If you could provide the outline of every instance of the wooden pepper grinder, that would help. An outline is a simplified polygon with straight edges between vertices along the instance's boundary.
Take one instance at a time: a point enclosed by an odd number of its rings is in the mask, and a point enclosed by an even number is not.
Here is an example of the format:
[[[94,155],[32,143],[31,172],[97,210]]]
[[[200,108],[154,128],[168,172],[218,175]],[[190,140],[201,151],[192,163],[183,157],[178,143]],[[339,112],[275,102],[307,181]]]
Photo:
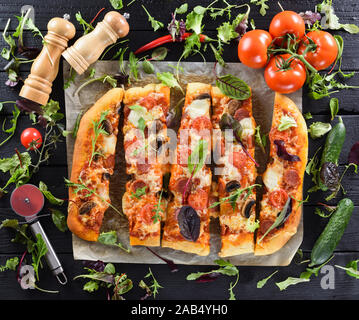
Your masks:
[[[30,74],[26,80],[20,92],[20,96],[45,106],[47,104],[52,88],[52,83],[55,79],[58,73],[60,59],[61,55],[68,45],[68,41],[75,36],[76,30],[72,23],[65,19],[56,17],[50,20],[47,26],[48,32],[44,39],[44,45],[42,50],[33,63],[31,69]]]
[[[106,47],[115,43],[118,39],[126,36],[129,31],[129,26],[127,20],[119,13],[115,11],[111,11],[106,14],[103,21],[98,23],[93,31],[83,36],[76,41],[73,46],[69,47],[62,55],[78,74],[82,74],[86,71],[90,64],[94,63],[100,56]]]

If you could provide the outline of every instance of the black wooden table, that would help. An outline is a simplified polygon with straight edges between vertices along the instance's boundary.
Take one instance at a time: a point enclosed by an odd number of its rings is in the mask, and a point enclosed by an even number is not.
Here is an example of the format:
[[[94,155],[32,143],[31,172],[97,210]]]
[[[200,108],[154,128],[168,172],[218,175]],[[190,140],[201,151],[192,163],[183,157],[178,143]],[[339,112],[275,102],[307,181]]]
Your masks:
[[[333,266],[338,265],[344,266],[351,260],[359,258],[359,177],[351,171],[343,178],[343,186],[356,206],[349,225],[329,264],[334,274],[334,288],[325,288],[325,277],[330,270],[326,269],[308,283],[304,283],[293,286],[284,291],[280,291],[274,282],[285,280],[288,276],[298,277],[307,265],[293,262],[288,267],[239,267],[240,275],[239,285],[235,289],[236,299],[359,299],[359,282]],[[39,286],[50,290],[60,290],[58,294],[43,293],[37,290],[22,290],[16,280],[16,272],[8,271],[0,273],[0,299],[21,299],[25,300],[38,299],[107,299],[106,292],[101,290],[91,294],[82,290],[83,280],[71,280],[77,275],[83,273],[83,262],[73,260],[71,232],[62,233],[54,225],[50,217],[46,215],[41,221],[59,256],[70,282],[64,286],[59,285],[46,266],[40,271]],[[163,287],[156,299],[166,299],[193,300],[198,299],[221,300],[228,299],[228,285],[233,279],[223,276],[210,283],[197,283],[186,280],[186,275],[191,272],[211,270],[210,266],[179,266],[179,272],[171,273],[167,265],[160,264],[150,266],[158,281]],[[129,44],[131,52],[151,40],[166,33],[165,29],[154,33],[141,6],[144,3],[154,17],[166,24],[170,21],[170,13],[184,2],[179,0],[158,0],[146,1],[136,0],[129,7],[125,6],[130,1],[124,0],[125,8],[120,11],[130,13],[130,25]],[[48,1],[26,1],[35,8],[35,23],[45,35],[47,22],[53,17],[68,13],[78,31],[76,38],[82,34],[82,29],[75,19],[75,15],[79,10],[86,21],[90,21],[102,7],[106,8],[97,19],[102,19],[105,12],[112,9],[109,1],[103,0],[92,1],[84,0],[72,1],[68,0]],[[340,167],[343,172],[351,146],[359,139],[359,90],[344,90],[332,96],[339,98],[341,115],[347,128],[347,137],[340,159]],[[58,147],[47,164],[42,166],[31,182],[38,185],[39,181],[44,181],[55,196],[66,199],[67,193],[63,178],[68,176],[65,140]],[[324,200],[323,193],[313,193],[308,202],[304,204],[304,238],[301,248],[304,253],[304,258],[308,258],[314,243],[328,221],[313,213],[317,203]],[[335,32],[344,38],[343,71],[359,71],[359,36],[341,32]],[[143,290],[138,287],[138,283],[148,272],[148,265],[136,264],[116,264],[116,270],[127,273],[134,283],[134,289],[125,295],[127,299],[138,299],[143,296]],[[304,88],[303,97],[303,113],[310,112],[314,117],[307,122],[330,121],[329,99],[311,100]],[[14,235],[12,230],[4,229],[0,231],[0,266],[9,258],[22,255],[25,249],[22,245],[9,242]],[[8,18],[13,18],[9,30],[13,31],[17,24],[14,15],[19,15],[24,2],[17,0],[2,0],[0,4],[0,30],[4,29]],[[27,115],[22,114],[19,119],[17,128],[13,138],[0,148],[0,158],[12,156],[15,148],[24,151],[20,143],[20,133],[32,123]],[[356,23],[359,16],[359,3],[354,0],[335,1],[336,12],[343,23]],[[258,7],[252,5],[251,16],[254,20],[257,28],[268,29],[269,21],[280,9],[276,1],[269,1],[270,8],[265,16],[260,15]],[[20,87],[10,88],[4,85],[8,75],[3,71],[6,61],[2,59],[0,63],[0,101],[17,100]],[[281,4],[284,8],[298,12],[314,9],[316,1],[281,0]],[[60,101],[61,111],[65,113],[62,68],[61,64],[59,74],[53,85],[52,99]],[[0,219],[17,218],[10,208],[8,194],[0,200]],[[224,59],[228,62],[238,62],[236,45],[235,41],[229,46],[225,46]],[[176,62],[182,51],[182,44],[173,44],[166,59]],[[205,31],[210,36],[215,34],[218,21],[205,20]],[[35,45],[41,47],[41,41],[25,31],[24,40],[27,46]],[[309,154],[311,158],[324,139],[314,141],[310,139]],[[262,289],[257,289],[256,283],[277,270],[279,270]],[[12,107],[10,104],[1,111],[1,124],[4,117],[10,120]],[[190,1],[191,5],[208,5],[211,1]],[[347,81],[348,84],[359,85],[358,75]],[[305,177],[305,193],[311,185],[310,176]],[[27,76],[30,66],[24,66],[22,73],[23,77]],[[187,59],[191,61],[202,61],[199,55]],[[336,204],[343,195],[341,194],[329,204]],[[209,61],[213,61],[213,57],[208,51],[205,55]],[[0,38],[1,48],[5,46],[5,42]],[[6,178],[2,175],[0,179],[2,185]],[[0,133],[1,141],[6,136]]]

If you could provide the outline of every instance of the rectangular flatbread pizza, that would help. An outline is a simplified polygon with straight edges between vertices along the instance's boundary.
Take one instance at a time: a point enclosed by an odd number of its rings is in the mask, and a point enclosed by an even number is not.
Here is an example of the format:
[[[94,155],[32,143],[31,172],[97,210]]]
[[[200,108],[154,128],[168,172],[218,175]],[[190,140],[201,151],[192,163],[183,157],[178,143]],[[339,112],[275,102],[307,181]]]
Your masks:
[[[256,124],[252,114],[252,102],[251,97],[243,101],[239,100],[231,99],[223,94],[218,87],[212,87],[212,99],[213,111],[212,120],[214,132],[214,150],[213,157],[216,165],[215,174],[218,178],[217,189],[218,191],[219,219],[221,231],[221,240],[222,244],[219,256],[225,257],[237,255],[245,253],[252,253],[254,250],[254,234],[256,223],[256,194],[255,186],[257,174],[256,163],[254,159],[255,149],[255,132]]]
[[[163,178],[164,174],[170,170],[162,146],[167,142],[166,119],[170,104],[170,88],[160,84],[150,84],[143,87],[134,87],[126,90],[124,100],[124,124],[123,128],[126,169],[127,174],[131,175],[131,179],[126,183],[126,191],[122,199],[122,208],[129,221],[129,236],[131,245],[160,246],[161,222],[165,217],[166,205],[166,199],[162,196]]]
[[[119,117],[119,111],[124,94],[124,90],[120,88],[114,88],[108,92],[102,97],[82,116],[76,138],[74,149],[71,175],[69,184],[69,199],[67,223],[70,230],[76,235],[84,240],[93,241],[97,241],[100,231],[104,214],[111,202],[109,195],[109,181],[114,169]]]
[[[255,255],[266,255],[274,253],[284,246],[288,241],[297,231],[298,226],[300,222],[302,209],[302,192],[305,168],[307,163],[308,145],[308,137],[306,123],[300,111],[291,99],[276,92],[274,105],[271,130],[269,134],[270,148],[270,161],[263,175],[263,179],[265,192],[261,201],[259,218],[260,224],[257,235],[255,249]]]
[[[169,189],[173,195],[172,200],[168,203],[167,216],[163,232],[162,242],[162,246],[204,256],[209,254],[210,250],[209,242],[210,238],[209,230],[210,214],[208,207],[208,201],[211,188],[212,176],[210,168],[206,165],[210,156],[211,146],[211,136],[212,124],[210,118],[211,96],[210,98],[211,86],[203,83],[188,83],[187,89],[180,127],[178,134],[176,154],[176,161],[171,167],[171,173]]]

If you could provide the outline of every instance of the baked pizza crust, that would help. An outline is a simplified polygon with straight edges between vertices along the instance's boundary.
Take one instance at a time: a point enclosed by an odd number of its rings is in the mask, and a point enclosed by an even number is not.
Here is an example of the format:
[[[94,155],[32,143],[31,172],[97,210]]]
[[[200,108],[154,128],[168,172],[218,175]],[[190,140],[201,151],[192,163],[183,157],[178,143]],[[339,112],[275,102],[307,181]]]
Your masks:
[[[300,177],[300,182],[295,191],[293,198],[292,211],[287,220],[282,227],[274,232],[270,232],[259,244],[260,235],[257,233],[257,239],[254,251],[255,255],[269,255],[281,249],[291,238],[297,231],[301,218],[302,210],[302,206],[299,201],[301,201],[303,197],[303,186],[304,176],[308,155],[308,136],[306,123],[301,112],[290,98],[281,94],[275,93],[274,112],[277,110],[288,112],[294,115],[297,123],[298,143],[298,152],[295,154],[299,155],[300,161],[297,165],[296,169]],[[275,150],[271,140],[271,155]],[[273,123],[275,120],[273,116]]]
[[[124,90],[121,88],[115,88],[110,90],[103,96],[82,116],[76,138],[73,155],[72,168],[70,181],[77,183],[81,172],[88,161],[92,151],[91,140],[93,129],[93,121],[99,121],[102,112],[108,110],[113,110],[117,112],[124,95]],[[81,222],[79,218],[80,216],[78,206],[73,201],[78,197],[71,187],[69,189],[69,201],[67,223],[68,227],[74,234],[83,239],[89,241],[97,241],[100,231],[91,229]],[[103,210],[102,215],[103,217],[104,212]]]

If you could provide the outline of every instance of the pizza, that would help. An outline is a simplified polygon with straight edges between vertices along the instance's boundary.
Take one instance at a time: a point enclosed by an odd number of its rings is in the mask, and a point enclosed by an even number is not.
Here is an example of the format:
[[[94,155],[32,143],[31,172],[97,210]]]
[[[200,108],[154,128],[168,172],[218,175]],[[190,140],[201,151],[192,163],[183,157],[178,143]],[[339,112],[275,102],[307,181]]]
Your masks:
[[[256,239],[255,249],[254,251],[255,255],[266,255],[271,254],[279,250],[297,231],[298,226],[300,222],[302,210],[302,192],[305,168],[307,163],[308,145],[308,137],[306,124],[302,114],[292,100],[283,95],[276,93],[275,97],[271,129],[269,134],[270,150],[270,161],[263,175],[263,181],[265,189],[260,205],[259,221],[260,223]]]
[[[252,253],[254,250],[254,234],[256,223],[256,195],[255,184],[257,175],[256,164],[254,159],[255,149],[255,132],[256,124],[252,114],[252,102],[251,97],[243,101],[231,99],[223,94],[218,87],[213,87],[211,92],[213,111],[212,120],[214,132],[214,153],[213,157],[216,165],[215,169],[218,180],[217,185],[219,213],[219,219],[221,231],[221,241],[222,245],[218,256],[224,257],[237,255],[245,253]],[[238,133],[234,133],[231,129],[240,128]],[[230,135],[226,130],[230,128]]]
[[[70,230],[76,235],[84,240],[93,241],[97,241],[102,223],[104,214],[111,202],[109,195],[109,181],[114,169],[119,117],[119,110],[124,94],[124,90],[120,88],[114,88],[101,97],[82,117],[80,123],[74,147],[71,175],[69,185],[69,199],[67,223]]]
[[[177,141],[176,158],[171,167],[171,175],[169,185],[169,190],[173,195],[172,200],[168,203],[166,220],[163,231],[162,246],[178,250],[203,256],[208,255],[210,251],[209,239],[210,241],[209,226],[210,220],[209,199],[212,181],[212,174],[210,169],[206,164],[207,160],[210,156],[211,146],[211,135],[212,125],[210,117],[211,97],[211,85],[200,83],[188,83],[187,89]]]
[[[170,104],[170,88],[160,84],[150,84],[143,87],[134,87],[126,90],[124,100],[124,123],[123,128],[126,169],[127,174],[131,175],[131,179],[126,184],[126,191],[122,199],[122,208],[129,221],[129,231],[130,243],[133,247],[137,245],[150,246],[160,246],[161,234],[161,221],[165,219],[165,214],[167,203],[163,191],[163,177],[169,170],[169,165],[164,147],[167,142],[167,134],[166,119]]]

